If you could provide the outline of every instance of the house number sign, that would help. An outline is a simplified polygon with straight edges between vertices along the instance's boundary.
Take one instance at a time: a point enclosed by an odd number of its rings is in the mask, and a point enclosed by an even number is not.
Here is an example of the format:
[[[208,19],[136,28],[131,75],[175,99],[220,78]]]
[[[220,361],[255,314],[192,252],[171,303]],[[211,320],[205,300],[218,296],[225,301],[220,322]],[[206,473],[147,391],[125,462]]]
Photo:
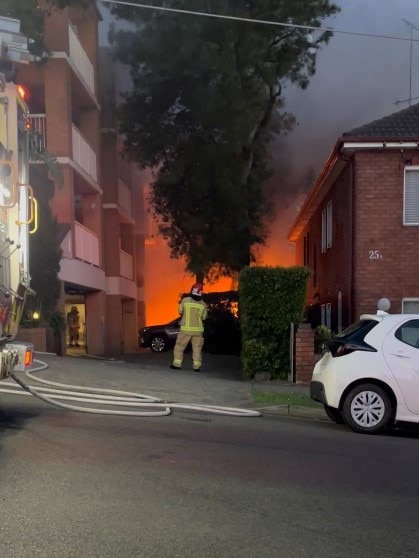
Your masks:
[[[383,259],[383,257],[380,251],[378,250],[370,250],[369,253],[369,259],[372,260],[376,260]]]

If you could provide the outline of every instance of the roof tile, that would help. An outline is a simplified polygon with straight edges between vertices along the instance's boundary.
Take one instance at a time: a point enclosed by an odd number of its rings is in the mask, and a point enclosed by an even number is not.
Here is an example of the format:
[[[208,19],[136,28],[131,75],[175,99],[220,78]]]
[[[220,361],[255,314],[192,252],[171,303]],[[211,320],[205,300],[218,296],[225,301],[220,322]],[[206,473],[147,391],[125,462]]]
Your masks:
[[[342,137],[367,138],[378,138],[382,139],[391,138],[419,138],[419,103],[410,107],[394,113],[390,115],[344,133]]]

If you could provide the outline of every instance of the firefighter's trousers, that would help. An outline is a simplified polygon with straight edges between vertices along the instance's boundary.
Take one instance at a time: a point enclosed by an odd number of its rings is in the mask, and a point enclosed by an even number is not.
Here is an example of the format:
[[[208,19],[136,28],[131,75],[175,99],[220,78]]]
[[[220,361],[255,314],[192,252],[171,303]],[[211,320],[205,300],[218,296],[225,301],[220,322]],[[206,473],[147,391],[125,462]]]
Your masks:
[[[193,368],[198,370],[201,366],[202,362],[202,348],[204,343],[203,334],[202,332],[191,333],[183,331],[180,331],[178,335],[176,343],[174,349],[174,356],[173,365],[177,367],[182,366],[184,351],[190,341],[192,344],[192,348]]]

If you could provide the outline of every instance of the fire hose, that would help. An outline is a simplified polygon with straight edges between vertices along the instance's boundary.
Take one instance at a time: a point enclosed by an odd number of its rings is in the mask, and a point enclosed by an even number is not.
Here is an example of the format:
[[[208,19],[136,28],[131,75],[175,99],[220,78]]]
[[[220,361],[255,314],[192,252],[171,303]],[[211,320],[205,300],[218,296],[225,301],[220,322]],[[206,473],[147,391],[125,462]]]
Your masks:
[[[225,416],[250,417],[262,416],[258,411],[254,410],[231,407],[195,404],[165,402],[160,399],[139,393],[66,384],[59,383],[37,377],[34,373],[43,371],[48,368],[48,364],[39,360],[32,361],[38,365],[25,372],[27,379],[44,385],[35,387],[25,382],[17,376],[15,372],[11,372],[10,376],[16,383],[6,382],[0,382],[0,392],[16,395],[31,395],[53,406],[72,411],[94,414],[140,417],[157,417],[168,416],[175,410]],[[87,407],[63,403],[64,400],[104,406],[144,409],[135,411]],[[17,384],[23,391],[15,389]]]

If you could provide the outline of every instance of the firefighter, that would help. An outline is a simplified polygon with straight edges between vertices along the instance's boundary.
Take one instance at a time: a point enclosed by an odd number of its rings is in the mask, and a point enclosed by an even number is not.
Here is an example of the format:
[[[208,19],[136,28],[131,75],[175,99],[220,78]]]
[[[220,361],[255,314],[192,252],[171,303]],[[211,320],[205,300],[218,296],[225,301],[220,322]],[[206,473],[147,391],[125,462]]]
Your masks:
[[[192,343],[193,357],[193,370],[199,373],[202,361],[202,354],[204,326],[203,323],[207,316],[207,308],[202,299],[203,291],[203,286],[199,283],[195,283],[192,288],[189,296],[183,298],[179,305],[179,313],[181,316],[181,322],[180,329],[174,349],[174,355],[173,362],[170,368],[176,370],[180,370],[182,364],[184,351],[190,341]]]

